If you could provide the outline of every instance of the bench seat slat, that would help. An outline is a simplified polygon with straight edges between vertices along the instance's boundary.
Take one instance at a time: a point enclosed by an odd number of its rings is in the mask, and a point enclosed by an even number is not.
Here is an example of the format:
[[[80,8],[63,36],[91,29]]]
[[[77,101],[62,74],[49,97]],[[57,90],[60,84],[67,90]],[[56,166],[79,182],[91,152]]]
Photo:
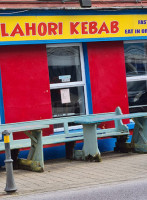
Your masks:
[[[147,113],[145,112],[143,113],[137,113],[129,114],[117,115],[115,114],[111,116],[112,115],[108,116],[85,116],[85,118],[81,119],[80,118],[75,121],[75,123],[82,124],[89,124],[93,123],[93,124],[109,121],[115,121],[125,119],[130,119],[142,117],[147,117]]]
[[[12,127],[8,125],[1,127],[0,126],[0,131],[3,132],[5,130],[12,132],[17,132],[33,130],[38,130],[46,128],[49,128],[49,125],[39,125],[35,124],[37,125],[26,125],[26,126],[24,125],[22,126],[23,125],[19,126],[15,125],[17,126],[12,126]]]

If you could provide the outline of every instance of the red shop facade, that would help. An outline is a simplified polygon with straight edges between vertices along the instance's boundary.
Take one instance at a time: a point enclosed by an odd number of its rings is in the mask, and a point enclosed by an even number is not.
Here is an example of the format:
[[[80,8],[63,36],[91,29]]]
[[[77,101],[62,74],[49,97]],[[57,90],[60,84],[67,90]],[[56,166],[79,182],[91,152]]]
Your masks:
[[[147,13],[145,9],[144,12],[138,10],[133,12],[123,11],[112,12],[104,11],[99,12],[93,11],[90,12],[86,11],[61,11],[54,12],[48,11],[30,11],[25,14],[15,14],[15,17],[22,18],[29,23],[28,29],[24,29],[23,24],[14,22],[15,26],[10,31],[5,22],[1,23],[0,62],[0,107],[1,123],[9,123],[71,116],[96,113],[113,112],[118,105],[124,113],[143,111],[147,111],[147,99],[146,95],[147,81],[147,41],[146,43],[147,33],[145,26],[147,20],[144,20]],[[51,24],[52,28],[50,33],[48,24],[48,31],[43,24],[40,30],[40,35],[34,21],[30,21],[32,16],[55,17],[56,22],[56,15],[61,17],[58,22],[61,23],[63,15],[66,22],[66,17],[75,17],[73,34],[67,35],[63,27],[63,32],[66,35],[62,37],[62,30],[57,30],[56,24]],[[105,151],[112,150],[114,143],[114,139],[100,139],[100,151]],[[63,130],[62,125],[50,128],[44,131],[42,135],[56,134]],[[121,17],[126,15],[137,21],[133,25],[131,20],[128,26],[125,17],[121,20]],[[113,31],[107,16],[111,16],[112,21],[118,21]],[[26,137],[23,133],[19,134],[14,134],[14,139],[22,139]],[[101,128],[108,128],[114,126],[111,122],[102,124]],[[133,124],[128,120],[124,121],[131,130]],[[69,130],[75,130],[79,128],[78,126],[71,124]],[[94,20],[90,30],[88,23],[94,15]],[[97,15],[99,16],[101,25],[99,27],[99,22],[95,25]],[[80,23],[86,22],[88,17],[88,22],[83,25],[80,30]],[[58,35],[56,39],[50,39],[49,36],[55,36]],[[58,157],[55,154],[60,152],[56,149],[53,157]],[[12,21],[14,16],[9,15],[9,20]],[[48,148],[54,148],[55,145]],[[116,20],[120,17],[120,21]],[[57,146],[65,146],[63,144]],[[78,15],[80,18],[78,22]]]

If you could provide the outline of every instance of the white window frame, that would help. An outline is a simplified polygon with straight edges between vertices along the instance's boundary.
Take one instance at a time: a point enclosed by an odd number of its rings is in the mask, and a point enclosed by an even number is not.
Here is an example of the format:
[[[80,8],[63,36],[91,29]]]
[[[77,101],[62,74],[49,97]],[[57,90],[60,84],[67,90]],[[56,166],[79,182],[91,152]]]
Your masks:
[[[50,90],[56,89],[69,88],[74,87],[78,87],[83,86],[84,90],[85,109],[86,114],[89,114],[88,104],[87,95],[86,80],[84,59],[83,50],[82,44],[80,43],[68,43],[66,44],[48,44],[47,43],[46,48],[55,47],[62,47],[75,46],[79,46],[80,51],[80,55],[81,69],[82,81],[73,82],[63,83],[56,83],[50,84]],[[78,125],[74,126],[70,126],[69,129],[70,130],[83,128],[82,127],[81,125]],[[53,130],[56,132],[62,131],[65,129],[63,128],[57,128]]]
[[[126,77],[126,81],[128,82],[137,81],[141,81],[146,80],[147,82],[147,75],[140,75],[138,76]],[[147,43],[147,40],[135,40],[131,41],[124,41],[124,44],[133,43],[131,44],[136,43]],[[131,108],[136,107],[147,106],[147,105],[137,105],[139,106],[135,105],[137,106],[128,106]]]

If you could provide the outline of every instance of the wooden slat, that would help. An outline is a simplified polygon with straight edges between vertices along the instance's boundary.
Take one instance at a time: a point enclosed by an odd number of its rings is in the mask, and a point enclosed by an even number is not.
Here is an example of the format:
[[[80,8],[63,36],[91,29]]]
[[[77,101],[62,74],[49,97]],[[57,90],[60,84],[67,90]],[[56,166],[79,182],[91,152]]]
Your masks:
[[[82,124],[101,123],[99,122],[112,121],[125,119],[136,118],[143,117],[147,117],[147,113],[145,112],[143,113],[137,113],[129,114],[117,115],[115,114],[111,116],[95,116],[91,117],[87,116],[85,118],[81,119],[77,119],[75,122],[75,123]]]
[[[20,124],[22,125],[17,125],[17,122],[16,125],[10,126],[12,125],[8,126],[10,125],[6,125],[2,127],[0,127],[0,130],[1,132],[5,130],[12,132],[18,132],[25,131],[34,130],[38,130],[46,128],[49,128],[49,125],[45,124],[44,125],[40,124],[42,125],[37,124],[33,125],[35,124],[30,125],[32,124],[28,125],[27,123],[27,125],[23,124],[24,125]]]

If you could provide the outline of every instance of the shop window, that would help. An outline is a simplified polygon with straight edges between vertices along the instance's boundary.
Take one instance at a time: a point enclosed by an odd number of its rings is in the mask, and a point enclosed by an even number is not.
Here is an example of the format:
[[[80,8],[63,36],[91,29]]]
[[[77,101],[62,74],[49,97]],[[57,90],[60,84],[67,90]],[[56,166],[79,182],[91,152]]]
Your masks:
[[[125,58],[126,73],[127,79],[128,96],[129,102],[129,108],[130,112],[138,112],[142,111],[147,112],[147,43],[140,42],[136,43],[138,42],[131,43],[127,42],[124,44]]]
[[[52,110],[53,116],[54,118],[71,116],[82,115],[86,114],[88,109],[87,110],[86,89],[85,78],[84,65],[82,47],[80,44],[70,44],[72,45],[66,44],[68,45],[61,45],[55,46],[47,45],[47,49],[48,63],[50,83],[51,94]]]

